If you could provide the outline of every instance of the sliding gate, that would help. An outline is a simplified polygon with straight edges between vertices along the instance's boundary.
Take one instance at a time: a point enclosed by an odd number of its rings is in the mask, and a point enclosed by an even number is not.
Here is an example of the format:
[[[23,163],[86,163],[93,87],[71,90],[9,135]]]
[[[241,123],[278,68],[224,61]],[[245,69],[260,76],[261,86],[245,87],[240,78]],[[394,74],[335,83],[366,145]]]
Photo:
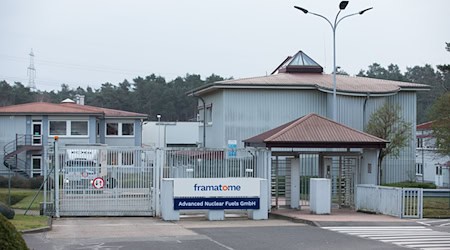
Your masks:
[[[59,175],[55,175],[55,180],[59,185],[59,190],[54,189],[56,212],[60,216],[155,216],[155,176],[156,178],[154,164],[156,151],[137,148],[87,147],[70,147],[58,148],[58,157],[55,162],[59,161]]]
[[[44,192],[44,203],[47,207],[43,209],[48,214],[58,216],[156,216],[160,214],[159,202],[160,184],[162,178],[222,178],[235,177],[268,179],[270,175],[270,151],[264,150],[235,149],[231,151],[227,149],[153,149],[137,147],[128,147],[124,148],[100,146],[69,146],[57,148],[45,149],[45,174],[49,177]]]

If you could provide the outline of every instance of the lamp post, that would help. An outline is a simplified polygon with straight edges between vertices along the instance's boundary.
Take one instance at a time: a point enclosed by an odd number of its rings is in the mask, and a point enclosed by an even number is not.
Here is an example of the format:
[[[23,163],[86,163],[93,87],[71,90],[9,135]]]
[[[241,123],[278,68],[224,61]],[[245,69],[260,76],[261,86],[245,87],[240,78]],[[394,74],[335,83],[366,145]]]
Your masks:
[[[160,128],[161,114],[157,114],[158,124],[158,149],[160,146]]]
[[[312,12],[309,11],[301,7],[295,6],[293,7],[301,11],[305,14],[311,14],[322,18],[326,20],[330,25],[332,29],[333,33],[333,104],[332,117],[333,121],[337,121],[337,111],[336,88],[336,38],[335,40],[336,34],[336,30],[338,25],[342,20],[351,16],[357,15],[361,15],[367,11],[372,9],[372,7],[363,10],[355,13],[344,16],[340,18],[339,17],[340,12],[346,8],[349,2],[350,1],[341,1],[339,5],[339,10],[335,18],[334,23],[333,23],[327,18],[322,15]]]

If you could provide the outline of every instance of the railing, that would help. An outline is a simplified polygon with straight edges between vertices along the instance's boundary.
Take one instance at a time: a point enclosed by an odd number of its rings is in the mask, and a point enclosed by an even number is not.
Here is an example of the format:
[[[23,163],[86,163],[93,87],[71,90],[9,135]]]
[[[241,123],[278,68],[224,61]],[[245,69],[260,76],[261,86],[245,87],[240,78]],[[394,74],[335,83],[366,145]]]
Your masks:
[[[10,160],[4,162],[8,164],[7,165],[5,164],[6,167],[11,169],[13,171],[25,177],[29,177],[29,175],[31,171],[31,167],[29,163],[19,158],[13,158]]]
[[[4,146],[4,151],[6,156],[7,155],[19,149],[21,145],[22,146],[25,146],[32,145],[32,139],[33,139],[32,135],[24,134],[16,134],[16,139],[8,143]]]
[[[25,176],[28,176],[28,173],[30,173],[30,164],[26,161],[19,158],[16,156],[21,152],[21,147],[27,146],[31,146],[33,141],[33,136],[24,134],[16,134],[16,139],[8,143],[4,147],[4,160],[3,164],[8,168]]]
[[[365,211],[395,216],[401,218],[422,218],[423,214],[423,190],[416,188],[402,188],[386,187],[371,185],[357,185],[356,206],[357,210]]]

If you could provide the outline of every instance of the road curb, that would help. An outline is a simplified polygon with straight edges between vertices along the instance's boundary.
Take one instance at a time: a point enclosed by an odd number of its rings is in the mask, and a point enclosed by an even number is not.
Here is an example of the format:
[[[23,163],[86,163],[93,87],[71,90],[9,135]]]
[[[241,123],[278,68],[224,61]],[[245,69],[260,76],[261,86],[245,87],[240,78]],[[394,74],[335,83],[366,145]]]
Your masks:
[[[274,219],[281,219],[291,221],[295,223],[300,223],[310,225],[310,226],[321,227],[320,224],[314,221],[302,219],[300,218],[296,218],[284,215],[272,213],[269,213],[269,218]]]
[[[23,234],[27,234],[38,233],[50,231],[52,230],[52,217],[48,217],[47,226],[33,229],[24,230],[20,230],[21,233]]]

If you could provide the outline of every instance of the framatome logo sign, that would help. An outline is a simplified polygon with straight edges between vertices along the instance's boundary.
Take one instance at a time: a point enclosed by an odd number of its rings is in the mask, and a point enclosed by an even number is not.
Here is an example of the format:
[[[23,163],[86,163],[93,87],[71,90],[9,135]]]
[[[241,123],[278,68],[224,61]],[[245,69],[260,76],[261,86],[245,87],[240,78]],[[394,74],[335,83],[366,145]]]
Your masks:
[[[241,190],[241,186],[239,185],[221,185],[223,184],[215,185],[200,185],[196,183],[195,185],[194,183],[194,191],[225,191],[223,192],[230,191],[239,191]]]
[[[174,197],[260,197],[260,179],[256,178],[181,178],[177,179],[174,179]]]

